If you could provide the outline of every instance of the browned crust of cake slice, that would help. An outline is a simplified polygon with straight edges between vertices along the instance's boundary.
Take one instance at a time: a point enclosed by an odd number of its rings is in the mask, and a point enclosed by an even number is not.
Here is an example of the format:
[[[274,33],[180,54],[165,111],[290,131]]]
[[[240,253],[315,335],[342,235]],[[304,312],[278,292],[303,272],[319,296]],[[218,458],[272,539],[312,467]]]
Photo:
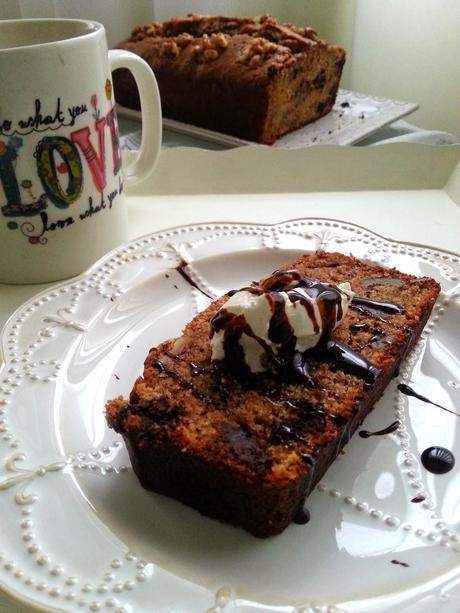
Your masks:
[[[401,307],[401,313],[391,315],[362,307],[352,308],[333,334],[334,339],[352,348],[381,371],[374,383],[367,382],[332,363],[313,357],[309,360],[314,387],[283,381],[270,375],[260,376],[250,384],[237,381],[211,365],[211,350],[208,336],[210,319],[228,298],[224,296],[213,303],[186,326],[182,337],[168,341],[151,350],[145,362],[143,376],[136,381],[128,401],[120,397],[107,404],[107,418],[110,426],[123,435],[135,471],[144,487],[178,499],[208,515],[245,528],[256,536],[264,537],[281,532],[298,514],[304,500],[381,395],[403,358],[416,342],[430,313],[440,289],[434,279],[413,277],[397,271],[370,265],[343,254],[318,252],[300,258],[284,268],[295,268],[307,276],[326,282],[338,283],[349,281],[356,294],[374,301],[394,303]]]
[[[322,116],[330,111],[335,101],[345,57],[345,50],[320,40],[313,28],[297,28],[289,24],[280,25],[269,16],[253,19],[191,16],[139,27],[116,46],[139,54],[154,70],[159,86],[164,116],[170,118],[234,135],[244,139],[270,144],[281,136]],[[117,102],[129,108],[140,108],[138,93],[133,77],[129,71],[121,69],[113,74]]]

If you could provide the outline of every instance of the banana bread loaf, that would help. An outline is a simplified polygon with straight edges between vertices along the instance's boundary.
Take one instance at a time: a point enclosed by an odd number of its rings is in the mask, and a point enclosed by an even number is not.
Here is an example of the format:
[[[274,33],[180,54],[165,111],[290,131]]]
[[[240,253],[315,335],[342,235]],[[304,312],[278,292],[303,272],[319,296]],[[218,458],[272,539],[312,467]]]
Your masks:
[[[328,113],[334,104],[345,59],[345,51],[320,39],[312,28],[298,28],[288,24],[280,25],[270,16],[255,18],[192,16],[172,19],[164,23],[155,23],[135,28],[129,37],[118,44],[118,48],[129,50],[141,56],[153,68],[159,85],[163,116],[261,143],[270,144],[283,135]],[[114,72],[115,95],[118,102],[125,107],[139,109],[140,103],[134,79],[129,71],[121,69]]]
[[[119,397],[107,403],[106,412],[109,425],[122,435],[128,448],[134,470],[145,488],[176,498],[207,515],[242,527],[261,538],[281,532],[292,521],[304,522],[307,518],[303,506],[306,497],[379,398],[404,357],[418,339],[440,289],[434,279],[414,277],[397,271],[369,265],[353,258],[336,253],[317,252],[302,257],[279,271],[271,278],[248,288],[255,294],[277,291],[291,279],[307,277],[321,282],[307,280],[312,291],[330,295],[331,285],[349,281],[354,296],[345,315],[336,301],[334,309],[319,297],[319,311],[341,312],[342,320],[333,331],[323,331],[319,344],[299,355],[294,352],[287,360],[281,357],[272,371],[236,375],[225,363],[213,360],[210,336],[222,326],[222,318],[230,320],[226,295],[215,301],[187,325],[181,337],[165,342],[151,350],[145,361],[143,377],[138,378],[128,400]],[[273,306],[270,328],[273,339],[287,327],[277,307],[278,301],[271,298]],[[235,341],[235,324],[242,321],[235,315],[227,330],[227,344]],[[295,287],[286,294],[291,302],[300,299]]]

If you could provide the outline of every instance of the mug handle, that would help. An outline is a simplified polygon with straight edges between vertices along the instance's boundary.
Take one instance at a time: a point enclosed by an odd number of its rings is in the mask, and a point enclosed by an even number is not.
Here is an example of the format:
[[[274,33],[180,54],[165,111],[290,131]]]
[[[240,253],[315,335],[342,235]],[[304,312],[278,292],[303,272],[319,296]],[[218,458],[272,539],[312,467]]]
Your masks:
[[[152,70],[145,61],[134,53],[124,50],[109,50],[110,71],[120,68],[126,68],[131,71],[138,87],[141,104],[142,116],[142,136],[139,154],[132,163],[123,167],[124,179],[127,185],[132,185],[146,178],[156,165],[161,148],[162,136],[162,121],[161,104],[158,86]]]

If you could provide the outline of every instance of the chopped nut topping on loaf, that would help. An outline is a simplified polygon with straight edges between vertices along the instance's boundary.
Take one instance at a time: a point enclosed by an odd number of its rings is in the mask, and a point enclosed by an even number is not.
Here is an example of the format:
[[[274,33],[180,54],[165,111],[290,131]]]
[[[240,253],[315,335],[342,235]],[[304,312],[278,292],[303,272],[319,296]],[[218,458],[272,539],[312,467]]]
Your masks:
[[[269,145],[284,134],[302,126],[328,113],[334,104],[345,59],[345,51],[320,39],[313,28],[300,28],[287,24],[281,25],[268,15],[256,18],[236,18],[193,15],[138,27],[118,47],[137,53],[151,66],[159,83],[164,116]],[[121,69],[114,74],[115,94],[119,103],[130,108],[140,108],[138,93],[133,77],[127,70]]]

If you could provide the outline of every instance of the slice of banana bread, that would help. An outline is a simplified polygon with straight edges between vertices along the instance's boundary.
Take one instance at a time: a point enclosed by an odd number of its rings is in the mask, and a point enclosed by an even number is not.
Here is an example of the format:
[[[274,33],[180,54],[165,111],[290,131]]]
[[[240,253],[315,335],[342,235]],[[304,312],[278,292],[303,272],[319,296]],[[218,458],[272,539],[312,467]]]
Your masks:
[[[229,298],[224,296],[214,302],[187,325],[182,336],[168,341],[151,350],[145,361],[143,377],[138,378],[128,400],[120,397],[108,402],[106,412],[109,425],[123,435],[135,472],[145,488],[176,498],[207,515],[242,527],[261,538],[281,532],[292,520],[302,522],[308,520],[303,508],[306,497],[381,395],[402,360],[418,339],[440,290],[438,283],[431,278],[417,278],[397,271],[369,265],[354,258],[336,253],[317,252],[302,257],[283,268],[295,269],[307,277],[334,284],[349,282],[355,295],[343,322],[319,345],[301,356],[308,369],[308,377],[304,380],[273,373],[263,373],[243,378],[232,377],[225,368],[211,361],[210,321]]]

